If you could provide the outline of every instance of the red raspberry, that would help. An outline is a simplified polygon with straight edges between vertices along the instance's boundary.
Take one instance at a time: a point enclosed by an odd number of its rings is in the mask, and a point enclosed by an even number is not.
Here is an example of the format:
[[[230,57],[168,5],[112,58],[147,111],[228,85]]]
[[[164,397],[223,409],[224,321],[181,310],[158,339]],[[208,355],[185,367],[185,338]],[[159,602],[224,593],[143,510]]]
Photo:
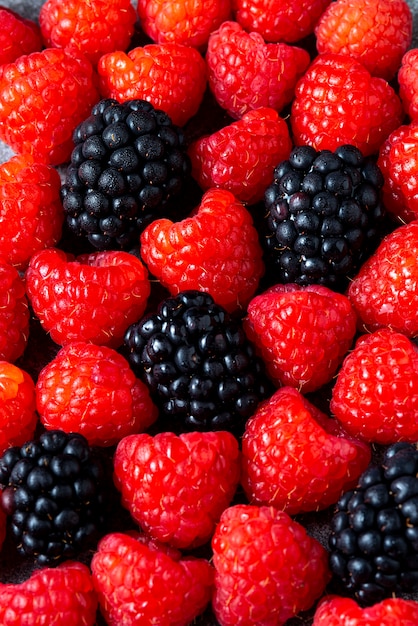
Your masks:
[[[45,568],[33,572],[30,578],[19,584],[6,584],[0,583],[0,623],[5,626],[29,624],[47,624],[52,625],[65,624],[69,626],[93,626],[96,622],[96,615],[98,603],[89,569],[86,565],[73,561],[68,561],[55,567]]]
[[[13,364],[0,360],[0,454],[10,447],[22,445],[33,436],[37,423],[35,395],[35,385],[28,373]]]
[[[237,22],[227,21],[210,36],[206,56],[209,86],[220,106],[227,111],[230,116],[237,119],[249,110],[264,107],[270,107],[280,112],[293,98],[296,83],[306,70],[310,61],[308,51],[282,43],[276,44],[266,44],[261,35],[254,32],[246,33]]]
[[[207,0],[203,3],[192,0],[179,0],[174,3],[170,0],[138,0],[137,8],[141,27],[146,34],[156,43],[179,43],[202,49],[206,47],[210,33],[218,27],[231,16],[231,0]]]
[[[64,49],[50,49],[19,57],[16,62],[0,66],[0,139],[7,143],[15,152],[32,154],[37,160],[56,165],[61,164],[69,160],[73,147],[72,134],[75,127],[89,115],[92,107],[99,99],[97,81],[91,63],[83,55]]]
[[[189,153],[192,163],[192,174],[202,189],[207,190],[214,186],[229,190],[240,201],[251,204],[262,201],[266,187],[273,181],[273,172],[277,163],[288,158],[292,145],[287,124],[274,109],[261,108],[245,113],[241,119],[220,129],[211,135],[202,137],[190,146]]]
[[[318,56],[298,83],[291,111],[290,121],[296,145],[310,144],[317,150],[327,149],[333,151],[339,146],[346,144],[355,145],[366,156],[377,153],[381,145],[388,135],[399,126],[403,118],[403,112],[400,100],[394,90],[384,79],[371,76],[361,63],[346,55],[329,53]]]
[[[315,25],[325,9],[330,4],[331,0],[312,0],[308,3],[297,0],[232,0],[232,4],[236,21],[248,32],[258,32],[266,42],[281,42],[294,43],[313,33]]]
[[[409,116],[412,121],[418,120],[418,48],[413,48],[406,53],[402,58],[401,64],[397,76],[399,87],[399,95],[403,104],[405,111]]]
[[[132,435],[120,440],[114,458],[115,485],[121,491],[123,503],[143,530],[156,539],[180,549],[196,547],[204,544],[211,538],[222,511],[230,504],[238,484],[240,472],[240,458],[237,440],[228,431],[212,432],[192,432],[179,435],[169,432],[160,433],[153,437],[147,434]]]
[[[386,625],[397,626],[415,626],[418,622],[418,602],[402,599],[398,597],[390,598],[384,600],[372,606],[364,608],[360,607],[352,598],[341,597],[330,595],[323,599],[316,610],[313,622],[313,626],[366,626],[382,626]]]
[[[176,295],[181,291],[195,289],[210,293],[214,300],[230,312],[246,306],[255,292],[264,269],[261,246],[250,213],[228,190],[212,189],[205,193],[197,210],[193,215],[179,222],[173,222],[167,219],[159,219],[150,224],[141,235],[141,254],[151,273],[159,279],[172,295]]]
[[[242,442],[242,483],[249,501],[254,504],[265,505],[269,504],[293,514],[322,509],[335,504],[344,491],[355,487],[358,479],[371,460],[371,450],[367,445],[350,438],[339,428],[334,420],[330,419],[307,400],[294,388],[282,387],[268,400],[259,405],[253,417],[248,420]]]
[[[127,53],[116,51],[103,56],[98,65],[101,92],[103,96],[115,99],[121,102],[131,99],[142,99],[151,102],[155,108],[165,111],[175,125],[182,126],[199,110],[207,84],[207,75],[206,64],[201,54],[193,47],[175,43],[151,44],[136,48]]]
[[[332,391],[330,407],[334,415],[348,432],[365,440],[382,444],[391,444],[400,441],[416,442],[418,438],[417,410],[418,404],[418,347],[406,336],[387,327],[373,333],[361,336],[352,352],[345,358]]]
[[[413,20],[411,10],[406,0],[337,0],[330,4],[320,19],[315,29],[317,51],[321,54],[326,53],[346,54],[356,59],[374,76],[378,76],[389,81],[394,77],[400,66],[402,57],[411,44],[412,38]]]
[[[151,540],[144,535],[133,532],[129,534],[113,533],[105,536],[99,543],[97,552],[93,556],[91,564],[94,585],[98,594],[101,611],[105,618],[107,626],[133,626],[139,624],[155,624],[171,626],[187,626],[203,611],[210,601],[213,585],[213,569],[206,559],[182,557],[178,550]]]
[[[157,409],[151,400],[146,386],[134,374],[125,358],[111,348],[88,343],[78,342],[66,346],[41,370],[36,385],[36,396],[37,408],[42,424],[49,430],[62,430],[67,433],[76,432],[84,435],[91,445],[111,446],[127,435],[145,430],[157,419]]]
[[[63,345],[78,341],[90,341],[96,344],[117,347],[122,344],[125,330],[144,313],[150,291],[150,284],[146,269],[140,260],[128,252],[116,251],[93,252],[75,258],[58,249],[50,248],[37,253],[32,257],[26,273],[27,293],[34,311],[44,329],[58,345]]]
[[[418,221],[414,221],[396,229],[385,237],[373,255],[364,263],[356,277],[351,282],[348,291],[348,296],[360,320],[361,326],[369,331],[384,327],[389,327],[411,337],[418,336],[418,288]]]
[[[26,269],[31,256],[39,250],[54,245],[60,240],[64,216],[60,195],[61,179],[56,169],[49,165],[35,162],[31,155],[23,155],[14,157],[0,166],[0,221],[2,225],[0,233],[0,242],[1,254],[13,265],[22,270]]]
[[[84,0],[46,0],[41,7],[39,15],[39,22],[44,42],[47,47],[66,48],[84,53],[93,64],[97,63],[101,55],[116,50],[125,50],[129,45],[133,34],[137,15],[135,10],[130,0],[95,0],[93,4]]]
[[[29,316],[28,301],[26,295],[24,282],[16,269],[0,257],[0,360],[15,362],[23,353],[28,343],[29,325]]]
[[[19,57],[42,49],[42,39],[39,27],[34,21],[24,18],[10,9],[0,5],[0,65],[13,62]]]
[[[316,390],[332,379],[339,365],[352,344],[356,330],[357,319],[350,302],[347,297],[321,285],[300,286],[293,284],[278,284],[252,299],[248,306],[247,316],[244,322],[244,328],[249,338],[256,346],[266,364],[268,374],[277,385],[290,385],[306,392]]]
[[[305,529],[285,512],[277,510],[273,507],[261,507],[243,504],[231,507],[225,510],[215,532],[212,542],[215,571],[215,590],[213,606],[216,617],[221,626],[263,626],[282,625],[301,611],[309,609],[323,592],[330,577],[327,552],[317,540],[307,535]]]

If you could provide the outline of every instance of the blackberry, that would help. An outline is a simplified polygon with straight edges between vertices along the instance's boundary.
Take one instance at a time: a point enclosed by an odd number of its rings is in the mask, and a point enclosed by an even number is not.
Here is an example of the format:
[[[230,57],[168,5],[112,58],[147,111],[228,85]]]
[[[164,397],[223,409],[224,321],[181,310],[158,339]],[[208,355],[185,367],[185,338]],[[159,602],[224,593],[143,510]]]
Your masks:
[[[91,115],[76,128],[73,134],[74,148],[61,190],[61,195],[68,229],[77,235],[86,237],[95,249],[127,249],[137,244],[139,234],[152,219],[164,216],[170,200],[182,192],[191,170],[182,129],[173,125],[167,113],[156,109],[148,102],[141,100],[132,100],[120,103],[113,99],[106,99],[99,102],[92,110]]]
[[[245,422],[253,413],[259,402],[267,393],[266,381],[261,360],[255,354],[254,347],[247,339],[240,321],[233,318],[206,293],[190,290],[162,300],[155,314],[150,313],[137,323],[130,326],[125,335],[126,355],[136,375],[146,383],[163,419],[169,423],[168,428],[177,432],[192,430],[228,430],[237,434],[242,433]]]
[[[414,592],[418,590],[418,453],[416,445],[398,442],[387,449],[381,464],[371,465],[361,476],[357,488],[343,494],[338,503],[331,522],[330,547],[330,567],[338,586],[352,593],[361,604],[370,605],[394,594]]]
[[[82,435],[55,430],[42,433],[39,438],[28,442],[21,447],[12,447],[5,451],[0,460],[0,504],[9,517],[11,532],[16,542],[18,552],[34,558],[38,563],[47,564],[73,557],[77,552],[89,548],[98,538],[99,530],[104,523],[105,483],[105,471],[104,464]]]
[[[351,145],[341,146],[333,152],[328,150],[316,151],[313,147],[304,145],[294,148],[289,157],[275,168],[273,183],[266,189],[264,201],[267,211],[263,226],[263,242],[265,250],[266,262],[272,283],[322,284],[338,291],[345,290],[349,278],[354,276],[359,267],[375,248],[380,239],[385,212],[381,199],[383,176],[375,162],[370,158],[365,158],[357,148]]]

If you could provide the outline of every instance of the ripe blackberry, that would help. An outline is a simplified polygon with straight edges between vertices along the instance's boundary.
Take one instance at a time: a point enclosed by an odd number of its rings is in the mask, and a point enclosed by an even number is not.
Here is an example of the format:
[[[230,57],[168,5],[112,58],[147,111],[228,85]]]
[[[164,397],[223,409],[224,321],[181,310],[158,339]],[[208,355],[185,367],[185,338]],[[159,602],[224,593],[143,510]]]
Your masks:
[[[77,127],[73,134],[74,148],[61,190],[62,201],[69,230],[81,236],[85,236],[96,249],[126,249],[137,244],[139,234],[152,219],[164,216],[170,200],[180,194],[191,171],[191,166],[185,145],[184,133],[181,128],[173,125],[168,115],[144,100],[132,100],[120,103],[113,99],[104,99],[94,106],[90,116]]]
[[[146,383],[163,419],[168,421],[170,429],[181,432],[189,430],[229,430],[237,434],[242,433],[245,422],[253,413],[259,402],[267,393],[263,367],[251,344],[247,339],[240,321],[234,319],[206,293],[190,290],[161,301],[156,314],[149,314],[137,323],[130,326],[125,335],[127,357],[136,375]]]
[[[365,158],[357,148],[351,145],[344,145],[332,152],[328,150],[317,151],[311,146],[303,145],[293,149],[288,159],[280,163],[275,169],[273,182],[265,192],[266,217],[264,223],[264,241],[267,267],[273,283],[321,284],[337,290],[344,290],[348,281],[372,251],[378,242],[384,214],[384,208],[381,201],[382,173],[371,158]]]
[[[55,430],[50,430],[20,447],[9,448],[0,458],[0,504],[9,517],[11,532],[17,543],[17,548],[20,553],[33,557],[39,563],[46,564],[73,557],[77,551],[87,548],[98,538],[99,527],[103,525],[105,496],[104,485],[105,466],[82,435]]]
[[[418,451],[416,445],[398,442],[387,449],[381,464],[372,465],[361,475],[357,488],[347,492],[340,498],[331,522],[330,549],[330,567],[339,586],[355,595],[358,602],[364,605],[373,604],[394,594],[418,591]]]

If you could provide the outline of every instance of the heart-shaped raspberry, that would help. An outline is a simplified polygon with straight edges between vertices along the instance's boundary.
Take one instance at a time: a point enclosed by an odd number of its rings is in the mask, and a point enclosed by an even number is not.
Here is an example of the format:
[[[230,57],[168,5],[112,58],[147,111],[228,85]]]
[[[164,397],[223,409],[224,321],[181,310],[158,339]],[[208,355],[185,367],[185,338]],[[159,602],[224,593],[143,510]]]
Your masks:
[[[370,607],[361,608],[353,599],[331,595],[321,601],[315,613],[313,626],[411,626],[415,626],[418,622],[418,603],[414,601],[397,598],[386,599]]]

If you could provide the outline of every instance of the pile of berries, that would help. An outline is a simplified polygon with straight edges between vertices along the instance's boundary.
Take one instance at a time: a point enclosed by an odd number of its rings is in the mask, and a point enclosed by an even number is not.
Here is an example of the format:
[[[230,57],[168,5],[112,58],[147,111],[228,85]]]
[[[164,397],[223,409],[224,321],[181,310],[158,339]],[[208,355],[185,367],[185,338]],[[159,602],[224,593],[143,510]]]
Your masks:
[[[32,20],[0,6],[0,140],[6,151],[0,174],[0,624],[8,624],[216,626],[296,626],[418,625],[418,48],[414,48],[412,0],[210,0],[204,3],[187,0],[45,0]]]

